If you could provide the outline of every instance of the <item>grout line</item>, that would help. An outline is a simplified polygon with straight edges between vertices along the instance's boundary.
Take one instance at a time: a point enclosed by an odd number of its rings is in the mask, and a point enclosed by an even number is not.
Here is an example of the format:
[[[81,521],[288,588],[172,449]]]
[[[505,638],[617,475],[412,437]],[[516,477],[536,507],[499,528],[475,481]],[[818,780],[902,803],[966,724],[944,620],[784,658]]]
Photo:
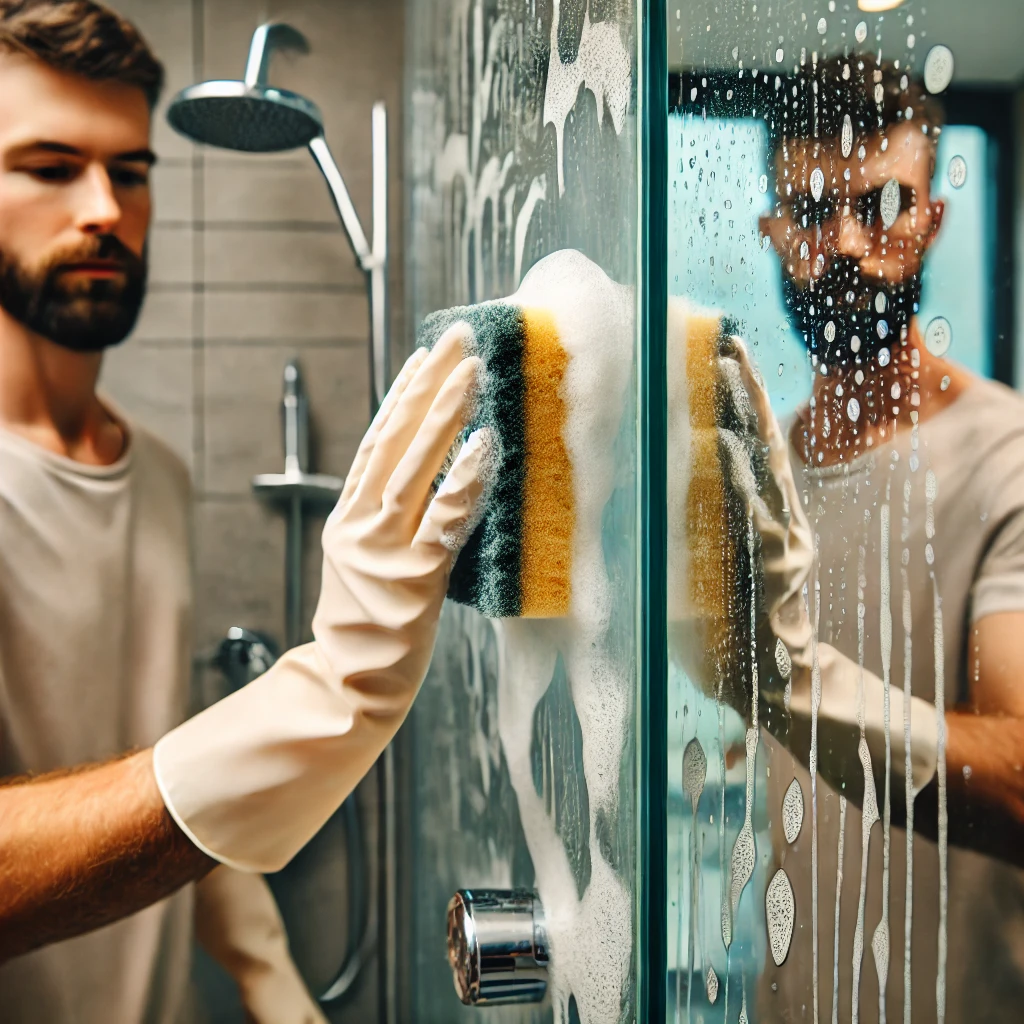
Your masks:
[[[192,180],[192,215],[195,229],[192,238],[194,283],[200,286],[192,288],[192,419],[193,485],[196,492],[201,493],[205,487],[205,356],[203,338],[205,315],[205,251],[203,227],[205,212],[204,174],[205,156],[201,147],[195,147],[191,156]],[[205,61],[204,45],[205,0],[191,0],[193,80],[201,80]]]
[[[148,286],[149,291],[155,293],[177,293],[202,292],[217,294],[279,293],[286,294],[366,294],[365,284],[359,283],[319,283],[315,282],[297,283],[274,281],[208,282],[201,280],[188,281],[151,281]],[[196,233],[201,243],[201,232]]]
[[[191,229],[248,232],[258,231],[279,232],[287,232],[299,234],[343,234],[341,225],[336,222],[309,220],[230,220],[158,219],[153,222],[155,227],[167,230],[186,230]]]
[[[129,344],[139,348],[166,349],[200,346],[206,349],[222,347],[285,347],[295,349],[336,349],[343,350],[366,347],[367,341],[366,337],[299,338],[286,336],[274,337],[202,337],[188,338],[167,336],[163,337],[131,338]]]

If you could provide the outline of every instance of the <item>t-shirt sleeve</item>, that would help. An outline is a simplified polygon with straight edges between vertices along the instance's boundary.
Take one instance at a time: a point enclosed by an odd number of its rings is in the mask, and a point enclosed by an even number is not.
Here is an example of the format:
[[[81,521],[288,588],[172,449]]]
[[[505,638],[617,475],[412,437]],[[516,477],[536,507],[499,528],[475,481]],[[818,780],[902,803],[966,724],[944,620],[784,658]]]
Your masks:
[[[1024,611],[1024,506],[1004,520],[982,560],[973,588],[971,618],[974,623],[988,615],[1001,612]]]

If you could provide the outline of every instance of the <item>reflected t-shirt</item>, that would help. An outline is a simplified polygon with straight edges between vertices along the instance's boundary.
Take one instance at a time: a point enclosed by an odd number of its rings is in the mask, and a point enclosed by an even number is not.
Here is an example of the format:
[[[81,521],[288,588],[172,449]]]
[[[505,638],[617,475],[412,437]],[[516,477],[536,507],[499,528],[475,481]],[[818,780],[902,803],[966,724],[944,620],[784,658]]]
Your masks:
[[[881,507],[889,504],[889,612],[892,624],[890,684],[901,689],[909,670],[914,696],[934,702],[937,656],[945,674],[945,708],[965,699],[968,692],[967,640],[971,624],[990,613],[1024,610],[1024,400],[1005,386],[978,379],[948,408],[868,455],[838,467],[810,468],[791,450],[794,473],[816,541],[821,599],[819,637],[855,662],[862,644],[865,667],[882,679],[883,540]],[[993,858],[949,846],[946,1011],[947,1022],[1018,1021],[1024,1003],[1024,873]],[[776,864],[784,867],[795,891],[796,923],[788,958],[779,968],[769,959],[759,996],[760,1019],[813,1020],[811,790],[808,771],[767,736],[771,751],[768,796]],[[833,1020],[834,972],[838,967],[838,1020],[851,1020],[862,867],[861,813],[852,801],[846,807],[841,885],[837,887],[840,797],[819,777],[817,883],[819,1020]],[[916,834],[913,839],[911,958],[912,1021],[936,1020],[940,892],[937,844]],[[870,833],[861,946],[859,1018],[866,1023],[879,1020],[879,975],[872,941],[883,912],[883,830],[879,821]],[[903,1020],[906,865],[906,831],[892,827],[888,925],[886,1008],[889,1021]],[[783,794],[795,776],[801,783],[805,805],[803,825],[795,844],[785,843],[780,813]],[[904,765],[893,763],[893,775],[899,785]],[[864,602],[863,635],[859,626],[858,599]],[[837,905],[839,956],[834,958]]]
[[[101,467],[80,464],[44,450],[11,433],[0,430],[0,777],[99,761],[133,748],[149,746],[184,718],[191,653],[188,474],[182,463],[161,441],[132,424],[130,447],[115,464]],[[175,896],[126,919],[86,935],[38,950],[0,965],[0,1020],[5,1024],[170,1024],[179,1019],[187,996],[192,938],[192,890],[189,886]]]

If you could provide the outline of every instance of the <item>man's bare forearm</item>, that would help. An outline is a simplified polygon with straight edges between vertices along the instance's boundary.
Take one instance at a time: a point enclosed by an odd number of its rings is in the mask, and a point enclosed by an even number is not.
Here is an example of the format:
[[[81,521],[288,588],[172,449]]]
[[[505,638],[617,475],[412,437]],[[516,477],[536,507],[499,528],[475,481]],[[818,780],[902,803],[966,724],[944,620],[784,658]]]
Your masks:
[[[216,863],[195,847],[169,816],[158,791],[152,767],[152,752],[147,750],[103,765],[0,786],[0,962],[49,943],[72,937],[124,918],[168,896],[184,885],[205,875]]]
[[[946,750],[949,841],[1024,867],[1024,721],[1013,717],[954,711],[946,714],[947,742]],[[915,829],[933,838],[938,834],[938,783],[934,780],[915,800]]]

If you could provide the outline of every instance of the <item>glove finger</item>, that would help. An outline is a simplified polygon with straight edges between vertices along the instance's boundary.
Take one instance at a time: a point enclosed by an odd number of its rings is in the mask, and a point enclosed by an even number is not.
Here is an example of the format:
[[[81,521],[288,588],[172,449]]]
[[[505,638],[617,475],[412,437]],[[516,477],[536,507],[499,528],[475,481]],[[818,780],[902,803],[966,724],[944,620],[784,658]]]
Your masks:
[[[483,516],[494,475],[496,463],[492,433],[487,427],[473,432],[462,447],[449,472],[428,506],[414,539],[414,544],[440,544],[454,555],[458,553]]]
[[[384,491],[383,508],[398,510],[410,519],[421,519],[431,488],[460,432],[464,429],[472,413],[475,384],[483,362],[477,357],[471,357],[462,361],[450,375],[434,400],[415,437],[399,462]]]
[[[462,360],[464,352],[472,337],[471,328],[465,322],[455,324],[445,332],[417,369],[382,428],[371,453],[361,480],[354,494],[354,501],[376,508],[380,508],[384,490],[400,461],[413,442],[438,393],[445,385],[452,372]]]
[[[346,479],[339,501],[338,506],[346,504],[358,486],[377,439],[392,413],[399,400],[428,354],[427,349],[419,348],[410,356],[395,379],[360,443]]]

